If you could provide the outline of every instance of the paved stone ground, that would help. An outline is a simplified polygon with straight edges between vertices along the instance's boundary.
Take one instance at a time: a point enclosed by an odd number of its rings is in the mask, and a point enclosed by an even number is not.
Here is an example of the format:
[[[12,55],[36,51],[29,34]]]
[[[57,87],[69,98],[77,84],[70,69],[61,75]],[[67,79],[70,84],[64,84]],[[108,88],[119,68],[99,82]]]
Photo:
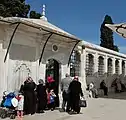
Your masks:
[[[25,120],[126,120],[126,93],[120,93],[122,94],[118,94],[110,95],[106,98],[89,99],[87,99],[88,101],[88,107],[81,110],[82,113],[77,115],[68,115],[68,114],[63,112],[59,112],[59,110],[51,111],[47,111],[46,113],[42,114],[38,114],[31,116],[26,116],[22,119]]]

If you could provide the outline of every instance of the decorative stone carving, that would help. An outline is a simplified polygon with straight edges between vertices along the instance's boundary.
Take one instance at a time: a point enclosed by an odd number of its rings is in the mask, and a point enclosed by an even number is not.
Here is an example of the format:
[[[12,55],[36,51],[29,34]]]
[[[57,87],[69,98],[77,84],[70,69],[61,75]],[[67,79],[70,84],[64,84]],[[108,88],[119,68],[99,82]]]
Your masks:
[[[27,77],[31,75],[31,70],[30,65],[31,63],[30,62],[16,61],[14,66],[13,69],[13,78],[12,76],[13,88],[14,90],[18,90],[23,82],[24,82]]]

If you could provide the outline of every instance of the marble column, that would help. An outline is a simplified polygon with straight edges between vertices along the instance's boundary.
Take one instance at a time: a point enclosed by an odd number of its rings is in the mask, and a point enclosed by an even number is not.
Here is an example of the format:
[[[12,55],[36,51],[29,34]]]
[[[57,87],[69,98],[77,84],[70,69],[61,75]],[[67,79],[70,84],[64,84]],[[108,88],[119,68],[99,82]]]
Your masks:
[[[112,74],[115,74],[115,63],[116,59],[114,58],[112,58]]]
[[[94,73],[97,77],[98,75],[98,57],[99,57],[97,53],[94,55]]]
[[[119,74],[122,74],[122,59],[120,59],[119,62]]]
[[[106,55],[104,58],[104,73],[107,73],[108,71],[108,57]]]
[[[82,49],[81,58],[81,69],[80,67],[81,75],[81,79],[82,87],[83,91],[85,91],[87,87],[86,80],[86,56],[85,49]]]

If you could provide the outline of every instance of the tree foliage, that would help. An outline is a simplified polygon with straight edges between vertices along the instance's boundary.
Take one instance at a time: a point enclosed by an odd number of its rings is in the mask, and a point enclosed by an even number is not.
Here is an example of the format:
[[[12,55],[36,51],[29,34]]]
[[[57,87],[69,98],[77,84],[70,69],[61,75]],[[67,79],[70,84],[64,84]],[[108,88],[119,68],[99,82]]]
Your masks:
[[[119,51],[119,49],[117,45],[114,45],[114,51],[120,52]]]
[[[110,49],[115,51],[119,51],[118,46],[116,46],[114,45],[113,34],[112,30],[110,30],[107,26],[106,28],[105,24],[113,24],[113,22],[110,16],[106,15],[102,24],[101,25],[101,29],[100,27],[101,34],[100,38],[101,42],[100,46]]]
[[[30,5],[26,4],[25,5],[25,0],[0,0],[0,16],[7,17],[16,17],[14,16],[21,17],[27,17],[28,14],[30,9]]]
[[[25,0],[0,0],[0,16],[7,17],[28,17],[28,14],[30,10],[30,5],[25,3]],[[41,16],[41,14],[34,12],[36,11],[31,11],[30,13],[30,17],[33,18],[39,19]]]
[[[30,14],[30,18],[39,19],[40,19],[41,15],[42,14],[35,12],[37,11],[31,11]]]

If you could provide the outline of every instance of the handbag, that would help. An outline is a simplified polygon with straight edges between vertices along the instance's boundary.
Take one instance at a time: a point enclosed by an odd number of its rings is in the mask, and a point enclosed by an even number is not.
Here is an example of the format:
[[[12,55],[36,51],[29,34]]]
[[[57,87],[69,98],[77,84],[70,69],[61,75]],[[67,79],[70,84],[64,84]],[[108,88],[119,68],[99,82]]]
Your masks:
[[[80,107],[87,107],[87,101],[83,98],[81,98],[79,104]]]

